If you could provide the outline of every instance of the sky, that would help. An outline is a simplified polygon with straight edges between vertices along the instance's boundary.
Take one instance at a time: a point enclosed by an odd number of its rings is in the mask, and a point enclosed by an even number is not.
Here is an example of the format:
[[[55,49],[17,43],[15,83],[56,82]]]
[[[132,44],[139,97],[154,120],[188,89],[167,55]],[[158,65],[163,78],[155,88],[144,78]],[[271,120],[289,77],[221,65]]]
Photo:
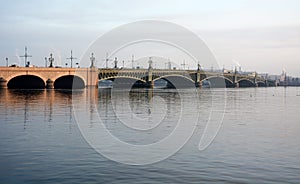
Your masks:
[[[6,65],[5,57],[9,57],[9,64],[16,63],[23,66],[24,62],[23,58],[17,57],[24,54],[24,47],[28,46],[28,53],[33,56],[30,60],[32,64],[45,67],[45,57],[49,57],[50,52],[54,54],[55,65],[65,65],[72,49],[75,57],[80,58],[94,41],[102,35],[119,26],[136,21],[149,20],[158,20],[171,22],[187,28],[204,41],[217,59],[219,66],[230,69],[236,66],[241,66],[242,70],[255,71],[261,73],[280,74],[284,68],[289,76],[300,76],[300,1],[294,0],[202,0],[118,0],[91,0],[87,1],[81,0],[53,0],[49,1],[43,0],[1,0],[0,13],[0,66]],[[202,66],[207,69],[212,66]],[[123,59],[131,59],[129,54],[128,58]],[[105,58],[97,58],[101,60]]]

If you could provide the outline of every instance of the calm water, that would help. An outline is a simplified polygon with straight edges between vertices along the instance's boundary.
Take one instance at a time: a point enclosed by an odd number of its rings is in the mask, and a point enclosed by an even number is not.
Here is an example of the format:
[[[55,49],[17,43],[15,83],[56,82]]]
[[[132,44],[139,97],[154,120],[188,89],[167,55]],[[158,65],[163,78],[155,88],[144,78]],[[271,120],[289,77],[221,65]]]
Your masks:
[[[135,144],[147,144],[155,142],[168,135],[174,129],[174,123],[179,117],[181,108],[199,112],[201,122],[207,121],[212,105],[211,91],[207,89],[198,90],[200,105],[196,107],[187,105],[183,107],[180,100],[181,96],[173,90],[157,90],[153,91],[140,90],[132,92],[128,97],[121,91],[114,94],[113,98],[119,100],[116,102],[128,102],[134,114],[143,119],[153,113],[164,116],[165,120],[163,124],[149,131],[134,131],[125,126],[121,126],[114,112],[116,108],[122,109],[122,103],[113,103],[110,91],[102,90],[97,91],[91,90],[78,91],[72,96],[69,91],[39,90],[41,91],[0,90],[0,183],[128,183],[281,183],[300,183],[300,88],[270,88],[227,89],[226,94],[219,89],[213,91],[218,97],[227,99],[224,120],[219,132],[210,146],[202,152],[197,149],[205,124],[198,124],[192,137],[182,149],[172,156],[160,162],[148,165],[136,166],[127,165],[112,161],[103,156],[90,147],[84,139],[74,118],[72,103],[83,103],[83,110],[92,115],[86,121],[91,131],[95,128],[93,114],[99,114],[106,126],[114,135],[127,142]],[[188,104],[193,104],[193,99],[189,98],[191,91],[187,90],[182,92]],[[154,104],[151,99],[156,96],[160,97]],[[213,105],[222,106],[216,100]],[[90,108],[86,108],[86,104],[91,105]]]

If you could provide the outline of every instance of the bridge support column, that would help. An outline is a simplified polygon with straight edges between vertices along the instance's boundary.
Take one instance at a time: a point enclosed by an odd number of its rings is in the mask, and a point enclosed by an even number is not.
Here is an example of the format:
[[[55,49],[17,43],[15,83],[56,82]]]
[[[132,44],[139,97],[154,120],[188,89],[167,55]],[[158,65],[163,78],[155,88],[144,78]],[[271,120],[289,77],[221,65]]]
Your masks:
[[[6,80],[2,77],[0,77],[0,89],[4,89],[7,88],[7,80]]]
[[[49,89],[53,89],[54,87],[54,82],[50,79],[49,78],[46,82],[46,88]]]
[[[197,83],[196,81],[195,86],[201,88],[202,86],[202,82],[200,81],[198,82]]]
[[[148,88],[154,88],[154,83],[152,73],[153,68],[152,65],[153,62],[152,61],[150,56],[148,63],[149,63],[148,71],[147,84]]]
[[[234,86],[235,88],[239,88],[239,85],[237,75],[237,70],[235,66],[235,68],[233,78],[232,82],[233,81],[234,82]]]
[[[153,89],[154,87],[154,81],[148,81],[147,83],[147,87]]]
[[[195,86],[198,87],[202,87],[201,76],[200,70],[200,66],[198,63],[198,67],[196,75],[196,79]]]
[[[257,73],[255,71],[254,83],[256,88],[257,87],[258,87],[257,77]]]
[[[88,70],[87,68],[86,83],[86,88],[98,88],[98,76],[97,69],[95,68],[89,68]]]

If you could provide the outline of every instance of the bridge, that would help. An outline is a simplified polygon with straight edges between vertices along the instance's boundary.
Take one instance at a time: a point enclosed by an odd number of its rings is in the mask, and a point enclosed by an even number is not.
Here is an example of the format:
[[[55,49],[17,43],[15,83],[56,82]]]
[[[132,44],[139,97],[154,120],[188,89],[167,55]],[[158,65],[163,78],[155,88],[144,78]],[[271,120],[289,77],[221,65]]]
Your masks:
[[[89,87],[94,87],[98,86],[97,69],[95,68],[60,68],[48,67],[50,68],[44,67],[0,67],[0,88],[7,88],[30,89],[44,89],[42,88],[54,89],[52,88],[61,89],[82,88]]]
[[[199,68],[196,70],[180,70],[176,69],[172,70],[156,69],[120,69],[114,68],[116,69],[98,69],[98,78],[100,81],[105,80],[109,80],[124,79],[138,81],[133,84],[141,87],[145,87],[154,88],[154,82],[160,79],[162,79],[168,82],[168,87],[183,87],[192,86],[201,87],[205,84],[207,84],[211,87],[261,87],[276,86],[276,81],[266,79],[256,74],[252,75],[247,75],[239,74],[238,72],[230,73],[210,72],[202,70]],[[173,86],[175,82],[176,86]]]
[[[97,68],[93,67],[87,68],[76,68],[34,67],[0,67],[0,88],[11,88],[28,89],[33,88],[64,89],[92,87],[98,87],[98,81],[111,80],[120,83],[128,84],[128,80],[134,87],[139,87],[154,88],[154,82],[160,79],[167,81],[167,87],[173,88],[194,86],[199,87],[209,84],[210,87],[247,87],[276,86],[276,81],[268,80],[256,74],[254,75],[245,75],[234,72],[230,73],[212,72],[204,71],[199,68],[196,70],[185,70],[173,69],[169,70],[161,69],[154,69],[150,67],[146,69],[110,68]]]

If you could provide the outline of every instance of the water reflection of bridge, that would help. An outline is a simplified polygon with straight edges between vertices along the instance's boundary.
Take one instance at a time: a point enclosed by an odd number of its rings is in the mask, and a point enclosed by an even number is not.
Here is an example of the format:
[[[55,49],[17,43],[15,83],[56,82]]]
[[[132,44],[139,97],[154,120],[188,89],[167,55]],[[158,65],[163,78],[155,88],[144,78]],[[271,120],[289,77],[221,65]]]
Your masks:
[[[71,123],[72,113],[72,91],[60,90],[48,90],[44,89],[40,90],[30,90],[6,89],[2,89],[0,92],[0,103],[2,106],[2,112],[3,120],[5,120],[8,116],[13,115],[16,117],[15,122],[22,121],[24,122],[24,130],[28,124],[33,123],[32,121],[33,117],[44,117],[45,121],[49,122],[49,127],[55,118]],[[79,91],[76,97],[81,95],[85,91]]]
[[[98,85],[98,81],[111,80],[120,85],[126,87],[130,84],[129,87],[143,87],[150,88],[154,87],[154,82],[161,79],[167,81],[167,87],[173,88],[184,87],[200,87],[208,83],[210,87],[239,87],[272,86],[276,85],[275,81],[266,79],[256,74],[252,75],[245,75],[234,72],[230,73],[212,72],[203,71],[199,68],[195,70],[183,70],[173,69],[175,70],[154,69],[150,67],[147,69],[129,69],[125,68],[121,69],[117,68],[56,68],[42,68],[34,67],[36,68],[24,67],[0,67],[0,88],[64,88],[83,88],[88,86],[97,87]]]

